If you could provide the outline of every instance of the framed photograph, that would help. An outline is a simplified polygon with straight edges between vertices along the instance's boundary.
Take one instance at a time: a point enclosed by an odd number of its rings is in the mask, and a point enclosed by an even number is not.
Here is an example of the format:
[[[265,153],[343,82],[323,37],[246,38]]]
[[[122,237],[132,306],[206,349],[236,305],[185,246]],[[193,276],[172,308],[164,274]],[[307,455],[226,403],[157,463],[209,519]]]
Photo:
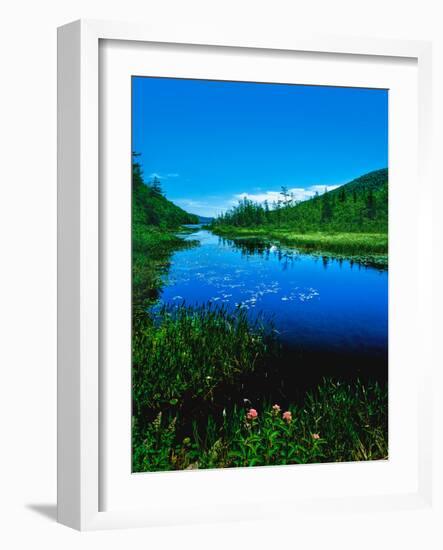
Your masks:
[[[161,33],[135,25],[82,20],[59,28],[58,103],[59,216],[58,521],[79,530],[288,516],[333,508],[343,512],[432,508],[431,386],[433,366],[430,256],[432,182],[429,176],[431,55],[429,43],[317,37],[212,38]]]

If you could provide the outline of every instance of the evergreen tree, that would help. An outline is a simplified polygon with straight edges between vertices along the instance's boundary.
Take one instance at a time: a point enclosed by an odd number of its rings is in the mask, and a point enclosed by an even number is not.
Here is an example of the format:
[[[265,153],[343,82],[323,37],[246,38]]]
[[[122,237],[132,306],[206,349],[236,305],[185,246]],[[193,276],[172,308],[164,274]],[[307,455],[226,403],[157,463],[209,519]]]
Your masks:
[[[288,204],[289,200],[289,191],[287,187],[285,186],[281,186],[281,190],[280,194],[283,196],[283,204],[286,206]]]
[[[375,206],[375,201],[373,191],[372,189],[369,189],[366,202],[366,207],[367,217],[370,219],[374,219],[376,211]]]
[[[265,217],[266,221],[269,221],[270,219],[270,211],[269,204],[267,200],[264,201],[264,205]]]
[[[139,236],[145,231],[147,226],[159,226],[174,229],[180,227],[181,224],[198,223],[198,217],[183,210],[164,197],[159,186],[159,181],[154,180],[153,185],[146,185],[143,178],[143,172],[140,164],[138,161],[139,154],[133,152],[132,173],[132,215],[133,231]]]
[[[364,175],[335,190],[327,191],[321,195],[316,194],[309,200],[297,202],[285,200],[287,189],[282,189],[282,200],[275,201],[271,204],[265,201],[261,204],[244,198],[239,204],[214,221],[214,226],[220,225],[241,227],[268,226],[284,227],[295,232],[304,232],[324,230],[330,231],[361,232],[387,232],[388,204],[388,173],[387,168]]]
[[[321,216],[321,222],[323,223],[327,222],[331,219],[332,215],[332,211],[331,200],[328,192],[325,188],[325,191],[322,197]]]
[[[162,196],[163,193],[160,180],[157,176],[153,176],[155,177],[150,181],[149,186],[150,184],[151,189],[154,193],[161,194]]]

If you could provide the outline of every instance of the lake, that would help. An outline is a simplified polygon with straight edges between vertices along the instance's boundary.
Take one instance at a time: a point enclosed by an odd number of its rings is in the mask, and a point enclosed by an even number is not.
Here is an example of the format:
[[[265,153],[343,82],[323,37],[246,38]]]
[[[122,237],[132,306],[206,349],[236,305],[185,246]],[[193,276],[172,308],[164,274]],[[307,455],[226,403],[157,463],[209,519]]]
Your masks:
[[[381,382],[387,382],[388,331],[388,270],[365,266],[348,260],[324,257],[256,239],[239,239],[233,240],[222,238],[201,227],[195,227],[192,232],[182,238],[199,241],[199,246],[175,252],[160,296],[160,303],[196,305],[206,303],[232,308],[244,308],[251,318],[262,316],[273,323],[287,351],[287,372],[297,372],[297,379],[315,382],[322,376],[329,375],[353,379],[357,377],[374,379]]]

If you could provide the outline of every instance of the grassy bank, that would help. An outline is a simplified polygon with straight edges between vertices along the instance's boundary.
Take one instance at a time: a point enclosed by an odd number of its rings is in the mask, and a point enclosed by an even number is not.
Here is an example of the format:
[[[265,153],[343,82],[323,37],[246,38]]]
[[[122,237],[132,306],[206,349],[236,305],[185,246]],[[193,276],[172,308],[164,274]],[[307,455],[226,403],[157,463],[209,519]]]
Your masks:
[[[133,224],[132,252],[132,302],[134,315],[145,315],[147,309],[158,299],[160,291],[164,283],[164,278],[168,270],[171,256],[176,251],[195,246],[199,244],[191,240],[185,240],[176,235],[176,231],[161,229],[157,227]]]
[[[302,403],[285,403],[285,408],[273,407],[264,396],[255,396],[252,403],[244,397],[251,396],[251,385],[260,380],[265,389],[274,368],[278,367],[280,348],[276,335],[271,326],[259,322],[251,323],[242,309],[231,313],[221,308],[206,306],[194,309],[182,305],[177,308],[162,308],[154,318],[148,315],[134,320],[133,360],[133,471],[145,471],[244,466],[380,459],[387,457],[387,391],[376,385],[342,384],[327,379],[314,391],[306,395]]]
[[[387,254],[388,246],[388,239],[387,234],[381,233],[326,233],[322,232],[300,233],[295,232],[289,229],[272,227],[240,228],[228,226],[222,226],[212,229],[216,234],[232,238],[246,236],[266,238],[270,239],[277,240],[283,243],[308,250],[325,251],[345,253],[352,255],[365,254]]]
[[[209,305],[193,308],[181,305],[176,308],[164,307],[154,316],[148,315],[134,320],[133,333],[133,396],[134,412],[139,416],[147,416],[170,406],[181,409],[196,401],[213,402],[216,389],[233,385],[246,375],[264,371],[273,358],[278,355],[278,346],[273,328],[258,321],[253,323],[248,320],[246,312],[242,310],[230,313],[226,309]]]
[[[307,394],[303,406],[291,405],[283,411],[278,404],[264,405],[256,409],[237,407],[217,415],[208,415],[203,430],[194,422],[188,433],[179,432],[180,414],[166,416],[160,412],[143,432],[134,425],[133,466],[135,471],[149,471],[294,464],[386,459],[388,455],[387,422],[387,392],[376,385],[364,386],[358,382],[353,385],[341,385],[331,380],[326,380],[313,392]]]
[[[264,239],[308,252],[341,258],[349,258],[364,264],[373,264],[387,267],[388,259],[388,236],[384,233],[330,233],[320,232],[298,233],[286,228],[264,227],[241,228],[228,226],[218,226],[212,229],[217,235],[232,239],[240,239],[246,237]]]
[[[144,185],[139,167],[135,163],[133,176],[132,263],[132,362],[133,472],[152,471],[380,459],[387,458],[387,389],[369,383],[365,385],[358,381],[346,384],[328,379],[307,394],[302,389],[285,386],[283,392],[282,368],[283,350],[272,325],[264,320],[251,321],[245,310],[228,311],[222,307],[204,305],[192,308],[183,303],[159,309],[158,300],[167,276],[172,255],[177,251],[199,244],[176,235],[182,224],[195,223],[194,217],[174,205],[162,195],[159,180]],[[330,253],[337,257],[386,258],[387,238],[385,234],[295,232],[280,225],[255,228],[237,228],[225,224],[216,228],[217,234],[230,238],[257,238],[308,250],[312,253]],[[306,364],[296,358],[293,370],[306,368]],[[278,403],[272,403],[274,389],[278,389]],[[361,202],[358,196],[352,203],[357,209]]]

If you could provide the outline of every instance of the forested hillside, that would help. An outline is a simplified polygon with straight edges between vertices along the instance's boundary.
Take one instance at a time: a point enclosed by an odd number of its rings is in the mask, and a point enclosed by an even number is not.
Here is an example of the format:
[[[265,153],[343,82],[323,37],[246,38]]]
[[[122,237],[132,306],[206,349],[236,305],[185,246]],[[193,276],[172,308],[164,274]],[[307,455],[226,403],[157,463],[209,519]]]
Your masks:
[[[259,227],[282,227],[301,233],[313,231],[331,232],[386,233],[388,228],[388,169],[381,169],[362,176],[336,189],[314,197],[305,201],[296,203],[287,188],[282,187],[280,200],[271,205],[267,203],[259,204],[246,199],[242,201],[235,207],[215,220],[213,224],[213,228],[236,227],[240,228]]]
[[[198,223],[199,217],[186,212],[171,202],[163,195],[159,180],[154,178],[149,184],[144,182],[140,164],[135,161],[132,166],[132,260],[133,287],[133,314],[137,315],[145,310],[148,304],[157,298],[162,284],[161,273],[167,266],[171,255],[174,251],[190,246],[194,243],[184,240],[175,234],[182,224],[189,224]]]
[[[164,229],[177,229],[183,224],[198,223],[199,217],[188,213],[167,199],[162,192],[159,178],[154,178],[150,183],[145,183],[139,163],[133,161],[133,202],[132,207],[133,225],[155,226]]]

